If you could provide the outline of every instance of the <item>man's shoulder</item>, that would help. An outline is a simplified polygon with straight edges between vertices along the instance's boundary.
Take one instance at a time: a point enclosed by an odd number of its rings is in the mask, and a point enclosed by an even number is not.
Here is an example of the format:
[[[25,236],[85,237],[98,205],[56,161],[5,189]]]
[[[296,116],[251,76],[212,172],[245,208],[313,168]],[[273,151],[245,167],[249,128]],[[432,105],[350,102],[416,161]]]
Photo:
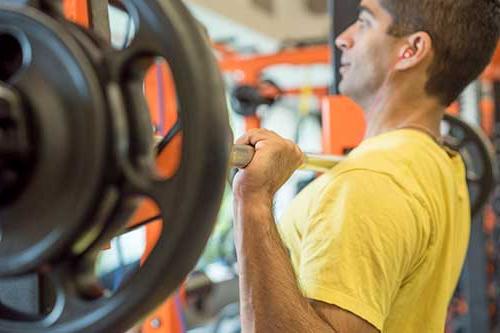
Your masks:
[[[327,179],[323,180],[323,195],[332,196],[335,192],[335,196],[339,195],[349,197],[357,197],[361,200],[364,198],[373,200],[374,197],[381,196],[378,198],[386,198],[403,195],[406,190],[404,186],[396,175],[388,170],[384,170],[375,166],[363,163],[359,163],[356,161],[348,162],[340,166],[327,175]]]
[[[450,160],[445,150],[426,135],[415,131],[405,130],[400,130],[381,135],[367,140],[353,150],[339,166],[337,172],[341,173],[352,170],[369,170],[376,174],[388,175],[395,181],[396,181],[408,186],[407,181],[424,174],[439,173],[441,169],[450,167]]]

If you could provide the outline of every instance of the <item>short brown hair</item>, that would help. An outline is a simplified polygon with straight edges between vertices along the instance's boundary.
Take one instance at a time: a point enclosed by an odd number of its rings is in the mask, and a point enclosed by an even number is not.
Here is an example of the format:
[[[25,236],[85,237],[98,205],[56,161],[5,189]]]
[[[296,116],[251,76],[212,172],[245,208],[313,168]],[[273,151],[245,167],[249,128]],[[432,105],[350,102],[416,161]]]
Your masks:
[[[403,37],[419,31],[425,31],[432,37],[435,54],[435,58],[429,69],[430,76],[426,88],[427,93],[433,96],[437,96],[443,104],[447,106],[455,100],[468,84],[478,77],[491,60],[500,36],[500,0],[380,0],[381,5],[392,15],[394,22],[387,33],[397,37]]]

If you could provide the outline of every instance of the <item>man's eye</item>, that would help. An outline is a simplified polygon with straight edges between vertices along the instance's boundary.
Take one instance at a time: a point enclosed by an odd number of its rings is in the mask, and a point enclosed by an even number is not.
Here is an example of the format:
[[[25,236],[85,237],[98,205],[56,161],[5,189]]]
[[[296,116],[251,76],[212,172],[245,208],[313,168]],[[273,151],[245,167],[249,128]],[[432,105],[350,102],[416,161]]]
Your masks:
[[[370,27],[371,24],[370,24],[369,20],[364,17],[360,17],[362,16],[358,17],[357,21],[360,27],[362,28],[366,28]]]

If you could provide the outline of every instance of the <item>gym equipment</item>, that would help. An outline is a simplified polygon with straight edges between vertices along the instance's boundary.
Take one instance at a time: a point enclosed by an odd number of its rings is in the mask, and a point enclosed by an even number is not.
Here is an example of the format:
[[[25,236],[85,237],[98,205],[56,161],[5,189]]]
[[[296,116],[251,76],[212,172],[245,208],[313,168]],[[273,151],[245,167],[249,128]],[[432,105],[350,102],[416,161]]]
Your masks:
[[[460,153],[464,161],[466,169],[466,176],[469,193],[471,210],[471,214],[473,218],[477,216],[481,213],[484,206],[489,200],[494,187],[498,179],[498,166],[495,155],[495,150],[491,142],[481,129],[472,125],[466,123],[457,117],[450,115],[445,115],[441,126],[441,130],[443,134],[444,144],[450,148]]]
[[[304,153],[305,162],[299,167],[299,169],[315,171],[320,172],[326,172],[328,171],[344,159],[344,156],[327,155]],[[238,168],[245,168],[251,161],[255,152],[254,147],[247,145],[234,145],[231,154],[231,166]]]
[[[231,138],[221,80],[210,52],[196,24],[180,0],[123,0],[138,26],[134,41],[123,50],[115,50],[97,36],[65,20],[56,7],[61,1],[37,0],[13,0],[0,3],[0,132],[2,145],[0,149],[0,277],[16,277],[38,273],[53,290],[53,304],[39,314],[25,313],[0,303],[0,332],[122,332],[163,301],[193,266],[205,243],[214,221],[223,191]],[[122,229],[135,208],[138,195],[150,198],[159,206],[164,225],[160,239],[148,260],[138,273],[114,295],[107,296],[94,275],[95,257],[100,248]],[[156,57],[164,57],[170,65],[176,84],[183,135],[181,165],[175,175],[165,180],[158,180],[153,171],[154,152],[151,125],[146,113],[142,93],[142,75]]]
[[[495,184],[497,177],[497,168],[494,153],[494,149],[489,139],[485,136],[481,130],[468,124],[456,117],[446,113],[442,122],[442,132],[444,143],[446,146],[460,153],[464,161],[466,168],[466,175],[470,198],[471,212],[471,216],[476,216],[481,210],[488,200]],[[305,153],[305,162],[298,168],[321,172],[326,172],[344,159],[344,156],[309,154]],[[242,168],[246,167],[250,162],[254,154],[254,147],[246,145],[233,145],[231,161],[233,167]]]
[[[468,124],[457,117],[447,113],[444,118],[441,126],[444,144],[450,148],[460,153],[466,166],[467,174],[467,182],[470,196],[472,216],[476,216],[481,210],[489,199],[498,175],[497,174],[496,160],[492,143],[480,129]],[[301,169],[322,172],[326,172],[344,159],[344,156],[336,155],[325,155],[305,153],[305,162],[298,168]],[[234,145],[231,152],[230,166],[237,168],[244,168],[249,164],[254,154],[254,147],[246,145]],[[167,135],[168,138],[173,135]]]
[[[258,107],[262,105],[267,105],[269,106],[275,103],[276,99],[275,96],[267,97],[258,89],[262,87],[257,88],[249,85],[237,85],[231,94],[230,102],[233,110],[238,114],[245,116],[254,116],[257,112]],[[276,85],[270,81],[263,81],[261,85],[265,84],[272,85],[276,88],[276,93],[279,94],[281,93]]]
[[[2,1],[0,5],[0,164],[0,231],[0,277],[9,278],[38,273],[53,292],[50,306],[37,314],[22,312],[0,303],[0,332],[52,333],[85,332],[123,332],[162,302],[193,267],[207,240],[220,205],[225,183],[231,139],[222,82],[210,50],[191,15],[180,0],[122,0],[138,27],[133,41],[123,50],[116,50],[92,33],[65,20],[58,7],[62,1]],[[97,253],[127,222],[134,210],[139,196],[147,197],[157,203],[164,223],[160,238],[150,257],[131,280],[110,297],[98,284],[94,269]],[[144,72],[158,56],[166,59],[172,71],[176,87],[183,133],[181,164],[175,175],[168,179],[158,179],[154,172],[154,150],[151,122],[147,114],[142,89]]]

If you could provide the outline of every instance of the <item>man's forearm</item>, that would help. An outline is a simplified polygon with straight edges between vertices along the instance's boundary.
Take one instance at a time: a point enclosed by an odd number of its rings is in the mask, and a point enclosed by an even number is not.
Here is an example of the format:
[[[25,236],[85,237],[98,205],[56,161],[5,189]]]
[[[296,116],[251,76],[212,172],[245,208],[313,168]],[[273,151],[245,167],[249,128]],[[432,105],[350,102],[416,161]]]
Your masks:
[[[333,331],[329,325],[320,318],[308,301],[300,292],[290,260],[281,240],[275,224],[272,212],[272,200],[259,199],[243,202],[235,200],[235,236],[239,267],[240,281],[241,317],[243,332],[329,332]]]

